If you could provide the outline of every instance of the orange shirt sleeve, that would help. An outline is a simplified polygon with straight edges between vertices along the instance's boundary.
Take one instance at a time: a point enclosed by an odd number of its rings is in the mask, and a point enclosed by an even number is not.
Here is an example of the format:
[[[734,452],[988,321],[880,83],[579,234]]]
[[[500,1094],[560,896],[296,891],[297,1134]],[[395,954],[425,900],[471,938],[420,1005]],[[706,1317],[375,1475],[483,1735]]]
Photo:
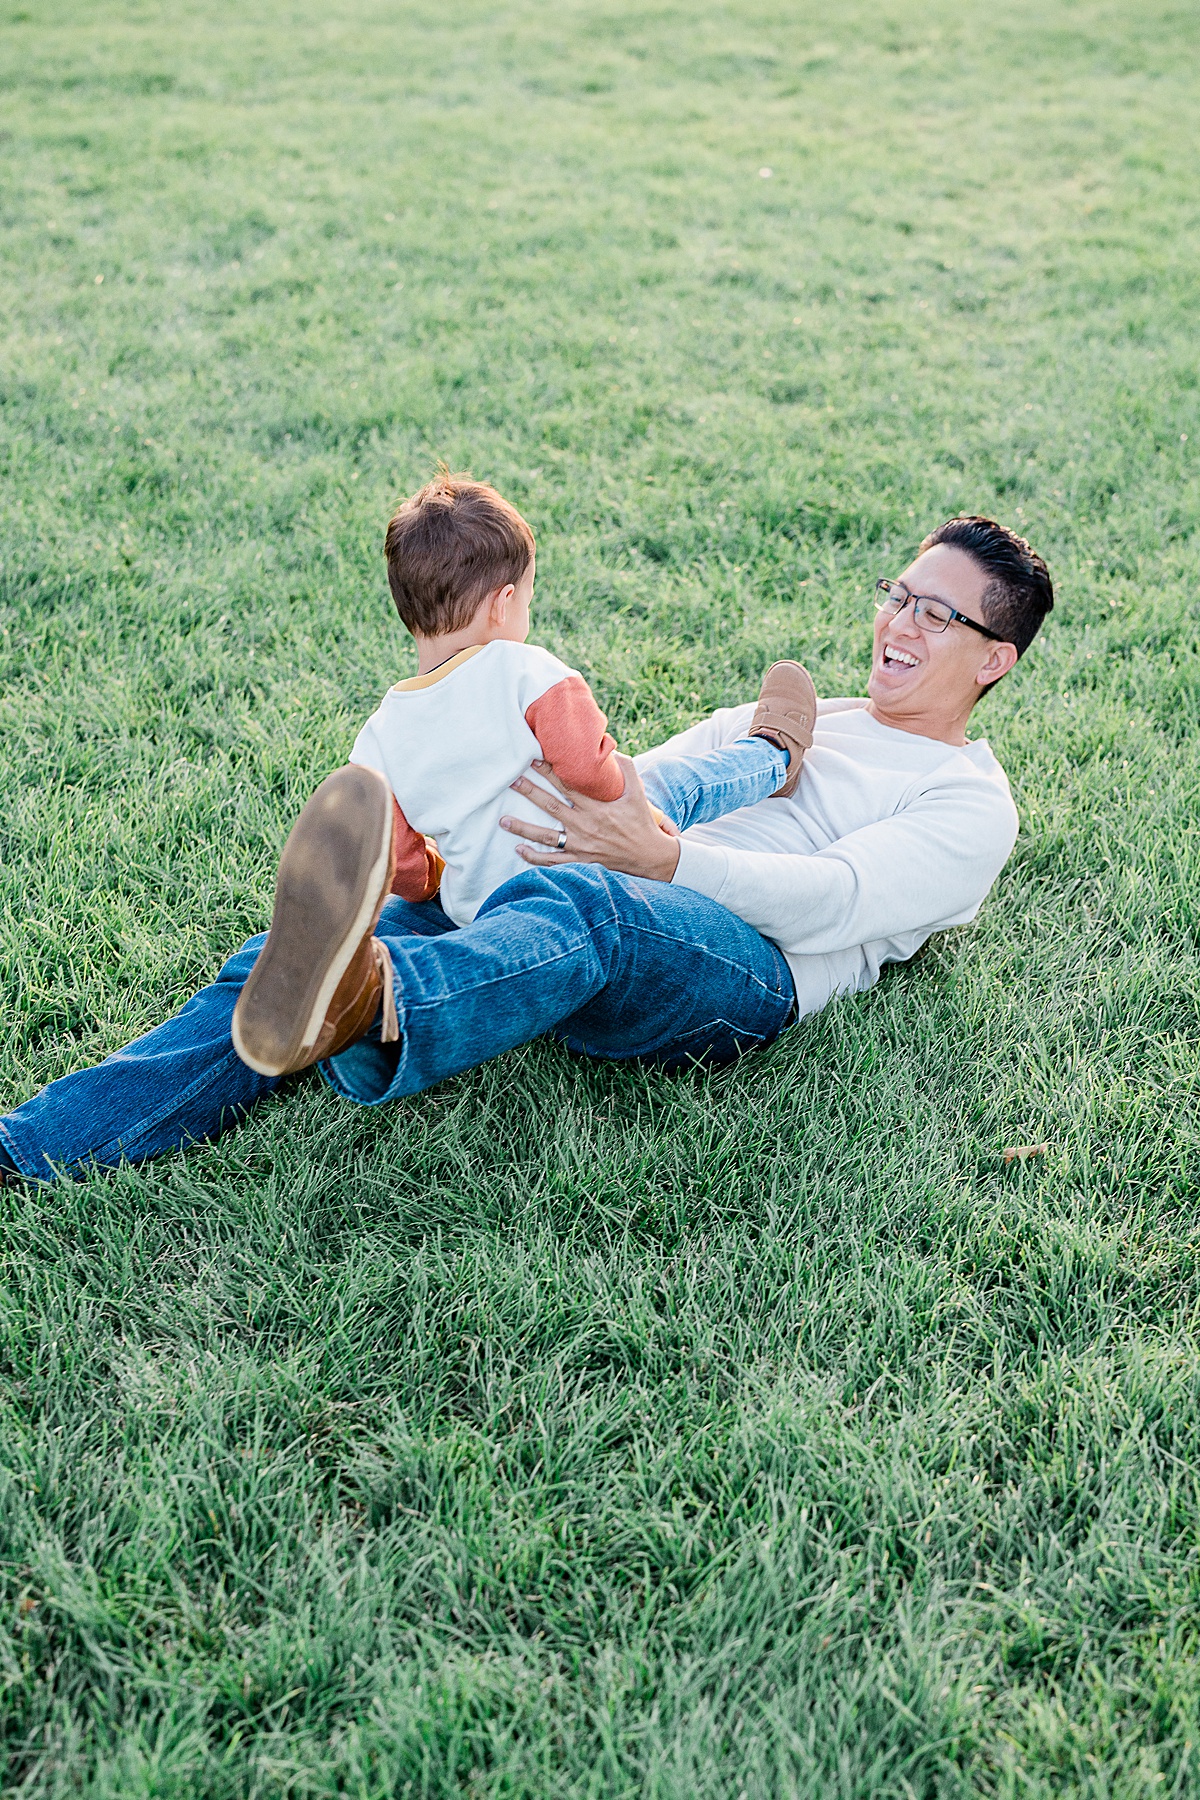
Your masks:
[[[527,708],[524,719],[540,744],[542,755],[566,787],[595,799],[612,801],[624,793],[624,775],[614,756],[615,742],[606,729],[607,721],[584,679],[573,673],[553,686]]]
[[[430,899],[437,893],[444,865],[433,841],[420,834],[409,824],[393,795],[394,821],[393,843],[395,858],[395,868],[390,893],[414,902]]]

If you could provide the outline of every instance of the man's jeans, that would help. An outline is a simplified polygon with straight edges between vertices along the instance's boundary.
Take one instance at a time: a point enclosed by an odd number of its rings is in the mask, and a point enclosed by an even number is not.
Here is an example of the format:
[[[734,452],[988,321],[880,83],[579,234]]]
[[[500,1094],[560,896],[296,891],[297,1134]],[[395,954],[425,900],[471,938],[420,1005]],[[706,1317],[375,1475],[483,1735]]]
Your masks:
[[[773,945],[719,904],[690,890],[608,871],[597,865],[565,865],[521,873],[490,896],[472,923],[457,929],[436,902],[387,901],[375,932],[392,954],[400,1041],[381,1045],[378,1027],[320,1069],[335,1092],[366,1106],[409,1095],[545,1033],[586,1055],[677,1069],[698,1061],[715,1066],[774,1039],[792,1015],[795,994],[785,959]],[[229,1023],[239,994],[264,940],[250,939],[175,1017],[96,1066],[61,1078],[0,1121],[0,1140],[22,1174],[45,1180],[129,1161],[135,1163],[219,1134],[280,1084],[244,1066],[232,1048]],[[761,740],[749,740],[708,756],[675,759],[647,773],[647,791],[682,827],[775,792],[787,759]]]

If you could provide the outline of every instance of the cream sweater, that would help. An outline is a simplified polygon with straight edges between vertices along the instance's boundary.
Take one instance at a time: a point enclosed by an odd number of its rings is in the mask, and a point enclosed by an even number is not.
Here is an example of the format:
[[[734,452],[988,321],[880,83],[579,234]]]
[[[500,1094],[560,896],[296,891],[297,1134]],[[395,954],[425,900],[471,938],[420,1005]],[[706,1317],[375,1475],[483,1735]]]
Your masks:
[[[835,993],[865,989],[876,981],[883,963],[908,959],[936,931],[971,921],[1011,852],[1019,823],[1005,773],[983,739],[959,748],[882,725],[873,719],[860,698],[821,701],[814,738],[794,797],[770,799],[684,833],[674,882],[715,898],[781,948],[793,973],[801,1015],[816,1011]],[[754,707],[726,708],[635,760],[643,770],[663,756],[701,752],[743,736]]]

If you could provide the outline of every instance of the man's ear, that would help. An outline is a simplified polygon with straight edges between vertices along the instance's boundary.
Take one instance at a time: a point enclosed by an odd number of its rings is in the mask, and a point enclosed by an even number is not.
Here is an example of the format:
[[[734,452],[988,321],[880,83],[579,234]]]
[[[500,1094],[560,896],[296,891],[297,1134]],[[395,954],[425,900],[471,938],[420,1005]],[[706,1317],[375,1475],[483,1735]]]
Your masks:
[[[1012,643],[996,642],[991,645],[990,653],[977,672],[976,680],[980,687],[990,687],[1012,669],[1018,659],[1018,651]]]
[[[491,593],[488,599],[488,612],[489,622],[498,628],[502,628],[506,621],[509,604],[515,593],[515,584],[509,583]]]

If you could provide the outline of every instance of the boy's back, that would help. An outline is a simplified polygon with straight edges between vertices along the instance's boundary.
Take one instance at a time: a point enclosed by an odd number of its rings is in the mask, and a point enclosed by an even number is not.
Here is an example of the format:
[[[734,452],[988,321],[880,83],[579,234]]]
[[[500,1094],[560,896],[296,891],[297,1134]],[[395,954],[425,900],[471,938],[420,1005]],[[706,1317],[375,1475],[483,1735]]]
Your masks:
[[[571,787],[599,798],[616,798],[624,785],[603,718],[583,678],[542,647],[504,640],[466,647],[430,672],[397,682],[359,733],[349,759],[383,774],[412,833],[434,839],[445,866],[440,889],[441,906],[458,925],[471,921],[490,892],[529,866],[517,853],[517,841],[498,826],[501,813],[545,823],[545,816],[509,786],[519,776],[529,776],[531,761],[544,757]]]

